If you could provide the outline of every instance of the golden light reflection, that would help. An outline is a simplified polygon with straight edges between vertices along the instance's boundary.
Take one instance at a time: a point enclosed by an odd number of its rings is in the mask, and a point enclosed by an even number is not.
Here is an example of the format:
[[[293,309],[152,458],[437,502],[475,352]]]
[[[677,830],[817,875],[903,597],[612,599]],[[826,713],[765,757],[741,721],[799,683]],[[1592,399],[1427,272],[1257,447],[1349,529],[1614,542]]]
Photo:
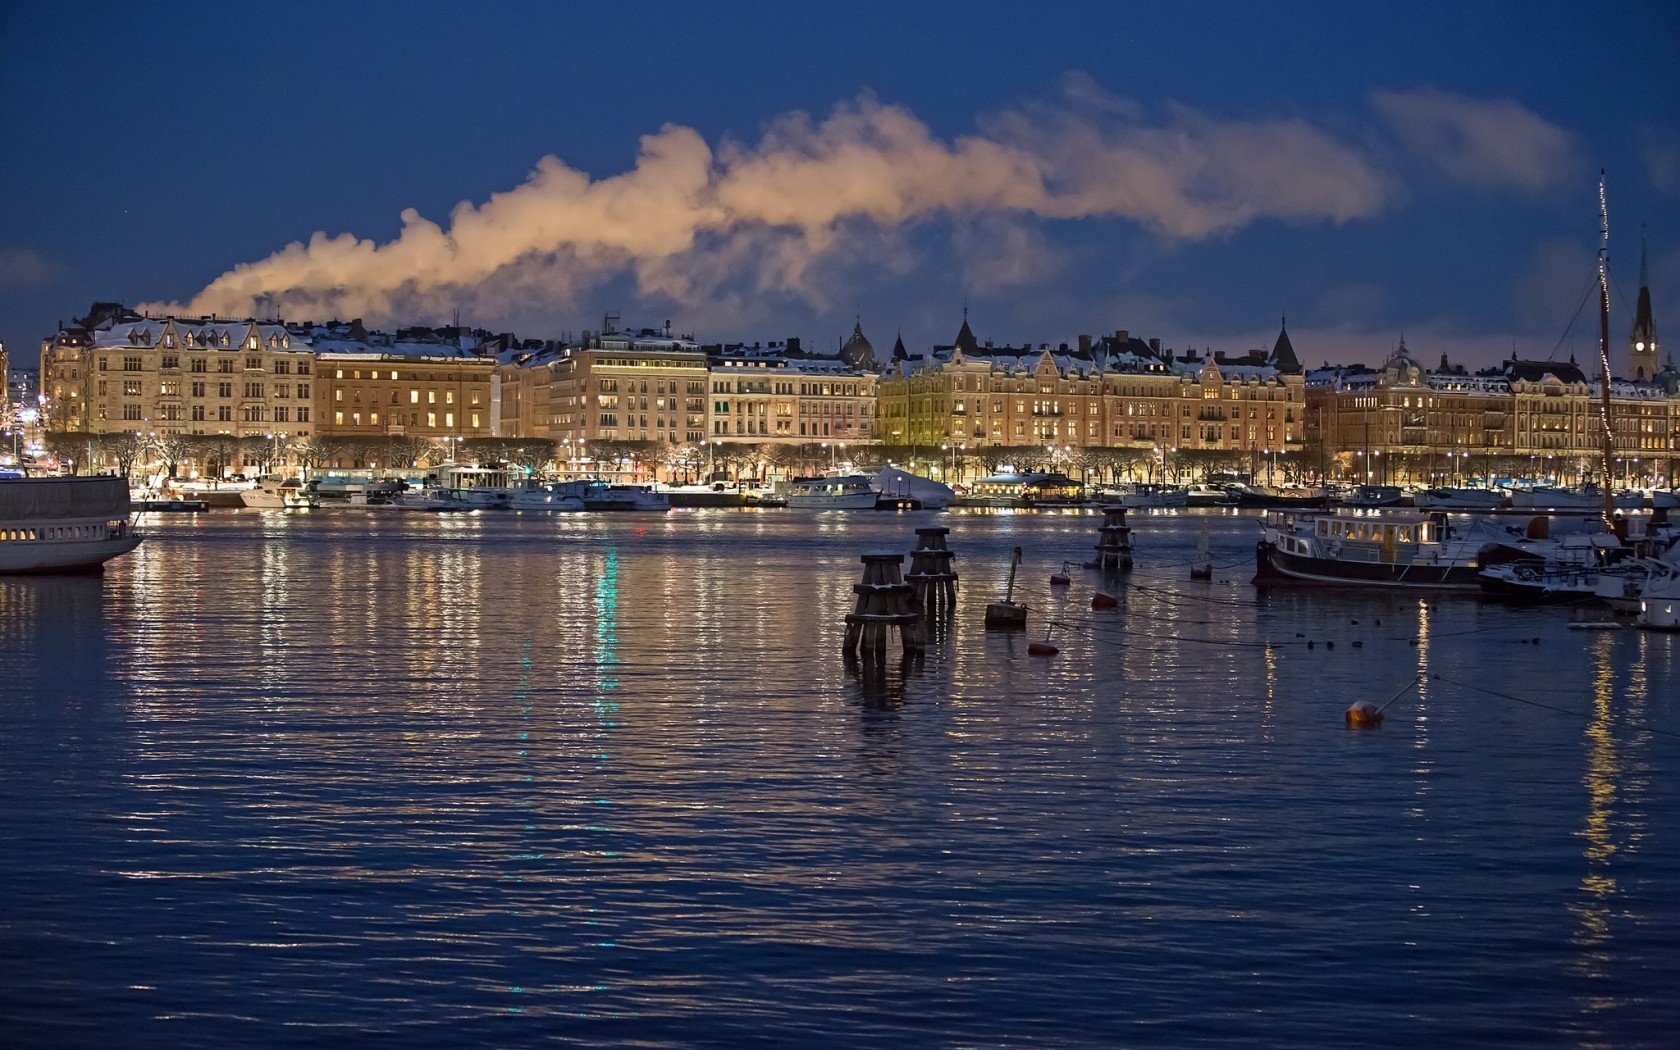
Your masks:
[[[1611,863],[1618,850],[1612,832],[1615,805],[1617,801],[1619,764],[1611,720],[1615,686],[1611,657],[1614,643],[1609,635],[1600,635],[1594,644],[1593,719],[1586,731],[1586,768],[1582,779],[1587,791],[1587,810],[1581,834],[1585,864],[1576,911],[1581,926],[1574,940],[1583,949],[1574,966],[1585,977],[1605,976],[1611,939],[1612,902],[1619,889]]]

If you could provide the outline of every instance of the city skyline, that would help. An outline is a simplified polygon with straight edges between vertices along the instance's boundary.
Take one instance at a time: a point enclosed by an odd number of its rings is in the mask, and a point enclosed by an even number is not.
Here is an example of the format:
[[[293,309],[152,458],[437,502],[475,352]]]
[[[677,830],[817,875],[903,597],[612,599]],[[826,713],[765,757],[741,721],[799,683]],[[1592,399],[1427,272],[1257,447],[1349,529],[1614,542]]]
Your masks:
[[[217,94],[169,77],[132,80],[123,61],[77,60],[78,26],[49,10],[6,14],[3,134],[38,163],[9,166],[0,186],[18,206],[0,224],[0,337],[23,364],[55,324],[97,299],[310,321],[363,316],[373,325],[463,323],[545,339],[591,327],[610,309],[634,324],[672,322],[710,342],[800,337],[815,351],[837,347],[858,314],[878,345],[900,332],[912,349],[950,341],[966,302],[980,338],[1052,344],[1119,328],[1234,354],[1269,343],[1284,312],[1304,363],[1380,361],[1403,335],[1416,354],[1484,366],[1506,357],[1591,356],[1595,326],[1572,318],[1592,279],[1598,167],[1610,170],[1614,352],[1631,326],[1642,225],[1650,230],[1650,284],[1659,325],[1680,304],[1680,133],[1673,124],[1677,73],[1640,62],[1570,66],[1501,60],[1571,40],[1594,48],[1674,37],[1673,11],[1623,7],[1572,23],[1502,26],[1497,11],[1271,13],[1192,7],[1168,24],[1151,9],[1066,8],[1030,18],[1004,6],[974,5],[958,20],[918,12],[724,9],[710,24],[678,8],[637,9],[689,54],[601,43],[627,37],[629,17],[604,8],[498,9],[467,25],[436,6],[405,22],[367,12],[262,20],[183,4],[145,16],[177,44],[159,63],[252,63]],[[123,40],[141,16],[112,7],[99,22],[107,38]],[[248,61],[205,49],[239,33],[261,37]],[[81,74],[55,94],[27,70],[42,63]],[[1379,36],[1384,46],[1355,69],[1342,64]],[[565,73],[597,65],[628,72],[597,79]],[[337,62],[358,71],[350,80],[320,76]],[[755,91],[727,90],[747,68]]]

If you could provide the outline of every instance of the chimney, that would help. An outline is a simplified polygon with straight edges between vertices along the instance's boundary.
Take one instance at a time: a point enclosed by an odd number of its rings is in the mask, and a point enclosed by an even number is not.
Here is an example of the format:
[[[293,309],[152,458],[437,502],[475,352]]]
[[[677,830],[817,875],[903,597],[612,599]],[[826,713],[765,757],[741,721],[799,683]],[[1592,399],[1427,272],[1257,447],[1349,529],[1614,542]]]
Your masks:
[[[1081,355],[1089,355],[1092,345],[1092,337],[1086,334],[1082,334],[1078,336],[1078,348]]]
[[[1115,332],[1115,339],[1122,349],[1130,341],[1130,333],[1126,330],[1122,329]]]
[[[1159,356],[1161,349],[1161,341],[1159,337],[1148,339],[1148,344],[1153,352],[1158,356]]]

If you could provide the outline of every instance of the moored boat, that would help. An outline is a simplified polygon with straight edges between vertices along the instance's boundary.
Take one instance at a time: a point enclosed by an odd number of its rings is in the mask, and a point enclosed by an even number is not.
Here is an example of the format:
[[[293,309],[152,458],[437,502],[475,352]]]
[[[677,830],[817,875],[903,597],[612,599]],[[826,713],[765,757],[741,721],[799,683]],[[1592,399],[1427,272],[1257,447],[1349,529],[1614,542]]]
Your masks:
[[[1238,486],[1231,490],[1234,500],[1238,506],[1253,508],[1269,508],[1302,510],[1325,509],[1329,506],[1329,494],[1322,488],[1260,486]]]
[[[873,486],[871,477],[864,475],[803,478],[793,480],[786,494],[789,509],[816,509],[831,510],[854,509],[875,509],[880,496]]]
[[[1140,483],[1120,489],[1111,498],[1109,493],[1104,493],[1104,498],[1116,502],[1130,510],[1182,508],[1189,506],[1189,492],[1182,487]]]
[[[955,492],[946,485],[889,465],[874,476],[872,486],[877,493],[890,500],[911,500],[922,509],[943,510],[951,506],[955,498]]]
[[[507,504],[510,509],[519,510],[557,512],[580,512],[586,509],[585,503],[575,486],[564,483],[547,483],[529,481],[513,489]]]
[[[67,478],[0,478],[0,574],[98,572],[106,562],[138,547],[142,537],[129,526],[130,501],[127,481],[116,477],[75,477]]]
[[[1371,485],[1361,485],[1339,498],[1337,502],[1345,507],[1355,509],[1373,509],[1399,506],[1409,501],[1404,492],[1399,486]]]
[[[1510,505],[1509,497],[1505,493],[1489,489],[1453,487],[1433,487],[1414,494],[1413,501],[1416,507],[1423,510],[1462,512],[1482,512],[1504,509]]]

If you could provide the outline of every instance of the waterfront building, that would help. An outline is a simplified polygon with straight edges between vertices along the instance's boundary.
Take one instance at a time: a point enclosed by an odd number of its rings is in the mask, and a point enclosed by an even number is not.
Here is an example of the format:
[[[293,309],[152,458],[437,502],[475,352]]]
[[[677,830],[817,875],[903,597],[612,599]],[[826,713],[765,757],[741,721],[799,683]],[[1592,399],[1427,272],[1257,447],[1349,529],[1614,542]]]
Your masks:
[[[767,345],[709,347],[708,440],[720,442],[803,444],[807,443],[862,444],[874,441],[878,376],[866,366],[873,362],[873,353],[859,330],[837,358],[805,354],[797,339]]]
[[[359,323],[307,327],[318,362],[315,404],[320,435],[340,437],[404,437],[434,440],[491,436],[491,376],[496,362],[477,334],[458,329],[410,329],[391,334],[361,331]]]
[[[611,316],[601,332],[585,332],[579,344],[547,366],[551,376],[549,438],[570,447],[597,440],[697,444],[707,439],[707,355],[691,335],[672,336],[669,328],[619,332]]]
[[[1168,455],[1193,450],[1245,454],[1252,458],[1298,450],[1303,440],[1304,378],[1285,330],[1270,352],[1257,350],[1236,358],[1220,354],[1175,354],[1156,339],[1144,340],[1124,330],[1095,338],[1080,335],[1076,345],[1000,346],[977,341],[965,318],[954,343],[917,356],[895,354],[891,369],[881,383],[876,434],[884,444],[957,448],[1040,445],[1070,449],[1123,448]]]
[[[1599,470],[1602,436],[1599,381],[1574,362],[1526,361],[1514,356],[1492,368],[1472,372],[1443,358],[1435,370],[1423,369],[1402,343],[1380,369],[1329,367],[1312,372],[1307,381],[1309,436],[1321,473],[1367,483],[1458,483],[1473,478],[1527,478],[1571,482],[1594,478]],[[1611,379],[1611,430],[1623,482],[1672,478],[1680,442],[1680,374],[1671,365],[1645,381]]]
[[[551,395],[555,365],[564,358],[569,349],[561,344],[548,343],[521,347],[503,352],[492,370],[490,396],[494,437],[546,439],[550,437],[552,420]]]
[[[313,350],[307,339],[299,339],[279,322],[142,316],[113,303],[98,303],[87,317],[43,341],[41,372],[49,430],[75,432],[255,436],[306,436],[313,432]]]

